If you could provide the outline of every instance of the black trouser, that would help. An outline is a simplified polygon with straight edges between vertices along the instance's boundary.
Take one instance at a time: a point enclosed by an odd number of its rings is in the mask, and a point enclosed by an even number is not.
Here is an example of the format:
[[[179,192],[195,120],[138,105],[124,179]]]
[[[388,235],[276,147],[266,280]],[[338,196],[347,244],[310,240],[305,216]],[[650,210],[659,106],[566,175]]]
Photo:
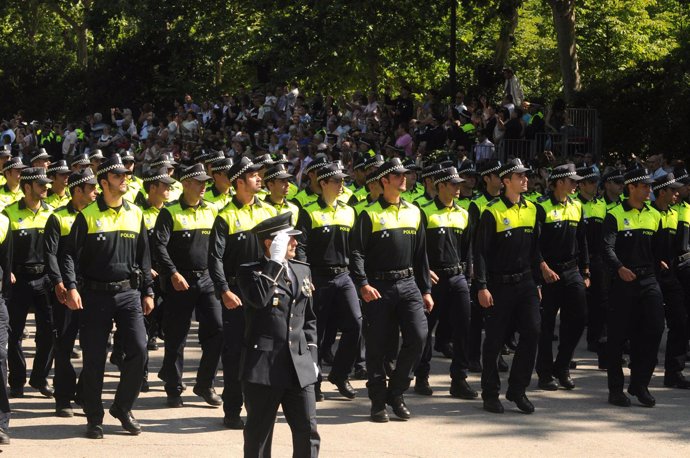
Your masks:
[[[165,336],[165,350],[162,366],[158,375],[165,383],[165,389],[168,396],[173,397],[179,396],[182,392],[182,380],[184,368],[184,350],[191,323],[192,312],[194,312],[199,325],[198,336],[202,351],[196,378],[196,386],[202,389],[212,388],[215,378],[223,345],[223,330],[221,305],[214,292],[213,285],[209,277],[206,275],[197,281],[188,278],[189,289],[185,291],[169,291],[166,296],[166,305],[162,325],[163,332]]]
[[[224,387],[222,395],[224,412],[225,416],[230,417],[238,416],[241,412],[243,401],[242,386],[239,379],[240,369],[240,361],[243,344],[245,321],[245,312],[243,307],[238,307],[232,310],[222,307],[223,337],[222,357]],[[233,286],[230,290],[239,297],[241,297],[239,287]]]
[[[482,335],[482,331],[484,328],[484,310],[479,303],[477,296],[477,289],[475,285],[471,285],[470,289],[471,305],[471,314],[469,336],[469,342],[468,346],[469,350],[469,360],[472,362],[477,362],[481,361]]]
[[[624,343],[629,338],[631,343],[630,354],[631,387],[639,388],[647,388],[657,362],[657,354],[664,327],[663,297],[655,276],[646,276],[630,282],[625,282],[616,273],[611,284],[609,300],[607,355],[608,367],[608,387],[610,392],[623,391],[624,376],[621,364]]]
[[[401,395],[408,389],[413,372],[421,358],[428,330],[421,294],[413,277],[399,280],[372,280],[369,284],[380,292],[382,298],[366,303],[362,303],[366,326],[364,330],[366,349],[366,361],[368,373],[367,385],[369,397],[377,408],[385,405],[386,399]],[[384,361],[391,347],[392,334],[391,330],[399,326],[402,333],[402,345],[397,355],[396,367],[391,375],[388,388],[386,384],[386,374],[384,368]]]
[[[0,294],[0,428],[6,431],[8,430],[11,410],[9,403],[7,385],[7,376],[8,340],[9,314],[3,297]]]
[[[275,387],[244,382],[243,386],[247,413],[247,421],[243,432],[244,438],[244,457],[249,458],[271,458],[272,439],[278,407],[281,406],[287,422],[291,429],[293,442],[293,457],[305,458],[310,457],[314,458],[318,456],[320,445],[320,438],[317,428],[314,385],[301,388],[297,383],[290,387]]]
[[[29,383],[33,386],[40,387],[48,383],[47,378],[53,363],[53,325],[50,283],[46,275],[17,274],[16,282],[12,287],[12,293],[8,306],[10,323],[8,356],[9,378],[9,387],[16,389],[22,389],[26,382],[26,362],[22,346],[22,337],[25,327],[29,308],[33,306],[35,312],[36,332],[36,351]]]
[[[144,371],[147,341],[143,316],[140,291],[132,290],[116,293],[103,292],[84,289],[82,293],[83,308],[79,332],[81,345],[83,352],[83,367],[80,379],[82,385],[81,396],[83,409],[89,422],[98,424],[102,423],[104,413],[102,402],[103,380],[107,353],[106,344],[114,321],[120,334],[124,352],[120,379],[112,405],[125,412],[130,411],[139,394]]]
[[[429,376],[432,356],[432,331],[437,322],[440,326],[440,319],[445,315],[450,326],[454,353],[450,367],[450,375],[452,379],[466,379],[469,362],[468,351],[470,320],[470,302],[469,289],[464,274],[450,276],[439,274],[439,282],[432,287],[432,296],[434,300],[434,306],[431,313],[427,314],[428,332],[423,354],[419,364],[415,372],[415,376],[425,378]]]
[[[590,261],[590,287],[586,289],[587,309],[587,344],[595,348],[599,348],[605,336],[605,328],[608,303],[608,273],[600,258],[592,258]]]
[[[688,317],[687,311],[685,307],[685,296],[682,285],[676,276],[674,271],[668,270],[659,274],[658,281],[663,296],[666,321],[668,330],[664,366],[666,372],[671,373],[681,372],[685,368],[686,358],[688,347],[688,335],[687,331]]]
[[[74,367],[71,361],[71,357],[77,335],[79,330],[81,314],[80,310],[71,310],[64,305],[58,302],[57,298],[53,294],[53,314],[56,338],[55,343],[55,352],[54,377],[53,381],[55,393],[56,408],[68,407],[78,394],[77,377]]]
[[[347,272],[328,277],[314,275],[313,280],[315,288],[314,295],[314,305],[317,317],[317,336],[319,349],[323,344],[324,338],[330,323],[334,323],[341,331],[341,336],[330,373],[333,379],[340,381],[347,379],[360,350],[359,346],[362,327],[362,314],[356,290],[351,278]]]
[[[508,392],[518,395],[524,393],[530,382],[535,363],[541,325],[539,306],[539,300],[537,288],[532,278],[528,277],[517,283],[502,283],[489,281],[488,288],[493,297],[494,305],[485,310],[485,338],[482,351],[483,370],[481,379],[483,399],[498,398],[501,384],[497,364],[498,358],[506,338],[507,330],[514,326],[519,334],[518,346],[514,354],[508,382]]]
[[[541,328],[536,365],[536,372],[540,378],[548,378],[563,371],[568,370],[570,362],[584,329],[586,321],[586,302],[585,287],[583,279],[577,267],[558,273],[560,280],[553,283],[543,285],[542,290],[541,313]],[[552,348],[555,322],[560,308],[560,320],[558,353],[554,362]]]

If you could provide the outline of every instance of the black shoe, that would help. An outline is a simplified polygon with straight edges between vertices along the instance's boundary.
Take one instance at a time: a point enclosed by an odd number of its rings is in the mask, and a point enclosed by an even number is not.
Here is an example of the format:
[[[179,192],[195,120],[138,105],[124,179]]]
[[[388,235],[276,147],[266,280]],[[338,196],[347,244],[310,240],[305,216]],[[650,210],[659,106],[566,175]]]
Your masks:
[[[664,376],[664,380],[663,382],[664,386],[671,388],[690,389],[690,381],[686,380],[682,372],[666,372]]]
[[[319,384],[316,384],[314,389],[315,393],[315,400],[316,402],[320,402],[324,401],[325,397],[322,392]]]
[[[155,337],[154,337],[147,341],[147,350],[152,351],[157,351],[159,348],[159,346]]]
[[[498,359],[498,371],[501,372],[508,372],[510,368],[506,361],[504,359],[502,355],[500,355]]]
[[[145,393],[150,391],[150,387],[148,381],[144,379],[142,382],[140,389],[140,392]]]
[[[347,379],[343,380],[337,380],[329,374],[327,380],[333,384],[338,388],[339,393],[343,396],[348,399],[354,399],[357,393],[356,392]]]
[[[655,399],[649,392],[647,388],[637,388],[629,385],[628,389],[628,393],[633,396],[636,396],[638,400],[643,406],[648,407],[654,407],[656,403]]]
[[[539,388],[546,391],[557,391],[558,389],[558,385],[552,377],[545,378],[547,377],[544,378],[540,378],[538,381],[538,388]]]
[[[10,438],[6,431],[4,429],[0,428],[0,445],[6,445],[10,444]]]
[[[141,433],[141,427],[137,420],[132,415],[131,411],[125,412],[121,411],[118,407],[114,406],[110,406],[109,412],[113,417],[119,420],[123,428],[131,434],[133,435],[137,435]]]
[[[221,406],[223,402],[221,397],[216,393],[213,387],[207,388],[198,388],[196,385],[193,389],[193,393],[203,398],[206,403],[212,406]]]
[[[488,399],[483,399],[483,409],[489,412],[494,413],[500,414],[504,413],[504,408],[502,404],[498,398],[492,398]]]
[[[223,423],[226,428],[234,430],[243,430],[245,425],[245,424],[238,414],[237,416],[224,416]]]
[[[608,403],[616,406],[623,407],[630,407],[631,403],[630,399],[621,391],[615,392],[610,392],[608,398]]]
[[[86,433],[86,437],[90,439],[103,439],[103,429],[101,424],[89,423],[87,425]]]
[[[54,394],[54,390],[52,386],[47,383],[41,386],[30,384],[30,386],[38,390],[44,397],[49,398],[53,398]]]
[[[385,405],[372,405],[370,416],[370,421],[378,423],[384,423],[389,421],[389,417]]]
[[[578,364],[577,361],[571,360],[569,364],[569,369],[576,369]]]
[[[181,407],[184,405],[181,396],[168,396],[166,400],[166,403],[168,407],[175,408]]]
[[[469,400],[475,399],[478,397],[478,393],[471,388],[466,379],[453,379],[451,383],[450,390],[450,394],[452,397]]]
[[[532,404],[524,393],[518,394],[514,394],[510,392],[506,392],[506,399],[510,401],[515,403],[519,410],[525,413],[530,414],[535,411],[534,405]]]
[[[69,405],[60,406],[56,406],[55,414],[57,417],[66,418],[70,418],[74,416],[74,413],[72,407],[68,404]]]
[[[434,393],[429,383],[428,377],[416,377],[415,379],[414,392],[421,395],[430,396]]]
[[[567,390],[571,390],[575,388],[575,384],[573,380],[570,375],[569,370],[565,370],[553,375],[557,378],[560,385]]]
[[[405,420],[411,419],[411,413],[405,404],[403,395],[399,395],[391,398],[387,403],[392,407],[393,411],[398,418]]]
[[[366,369],[364,368],[359,368],[354,371],[353,378],[357,380],[367,380],[368,378],[368,373]]]
[[[24,393],[23,388],[14,388],[10,387],[9,392],[8,394],[10,398],[22,398],[24,397]]]
[[[468,366],[468,371],[472,373],[481,373],[482,371],[482,366],[480,361],[471,361]]]

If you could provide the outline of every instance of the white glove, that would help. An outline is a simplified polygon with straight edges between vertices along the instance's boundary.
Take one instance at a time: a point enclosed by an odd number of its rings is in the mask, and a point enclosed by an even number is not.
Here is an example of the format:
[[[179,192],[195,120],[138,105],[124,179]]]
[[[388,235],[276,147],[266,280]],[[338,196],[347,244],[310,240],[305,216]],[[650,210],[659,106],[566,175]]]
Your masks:
[[[281,263],[285,261],[288,245],[290,240],[290,236],[285,232],[280,232],[276,234],[269,249],[270,255],[270,259],[276,262]]]

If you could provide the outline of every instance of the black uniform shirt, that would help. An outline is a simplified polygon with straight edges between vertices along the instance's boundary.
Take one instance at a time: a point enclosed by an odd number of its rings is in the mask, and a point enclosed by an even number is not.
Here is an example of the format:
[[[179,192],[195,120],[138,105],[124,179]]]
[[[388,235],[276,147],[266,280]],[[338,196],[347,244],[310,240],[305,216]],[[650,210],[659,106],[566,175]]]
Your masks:
[[[36,214],[30,209],[26,207],[24,198],[10,205],[4,209],[4,213],[10,220],[10,224],[11,234],[13,238],[13,268],[19,266],[44,265],[44,232],[47,221],[53,210],[49,205],[42,201]]]
[[[65,241],[70,232],[78,212],[72,204],[71,200],[65,205],[55,210],[49,217],[45,227],[44,240],[45,264],[46,272],[53,286],[63,282],[60,270],[60,260],[64,253]]]
[[[603,256],[606,263],[613,271],[617,271],[620,267],[624,266],[629,269],[640,268],[652,269],[656,264],[652,241],[655,233],[659,228],[661,217],[648,203],[640,210],[630,206],[629,202],[625,200],[619,205],[613,207],[605,217],[602,231],[603,243]]]
[[[428,260],[432,270],[438,268],[452,267],[464,262],[468,262],[470,257],[471,228],[469,226],[469,213],[454,201],[451,206],[447,208],[437,197],[422,207],[422,220],[426,231]]]
[[[539,253],[540,261],[544,260],[552,268],[551,264],[562,263],[571,261],[577,257],[580,270],[589,267],[586,233],[581,202],[567,197],[564,202],[558,202],[551,192],[550,194],[539,198],[537,202],[537,222],[540,226]]]

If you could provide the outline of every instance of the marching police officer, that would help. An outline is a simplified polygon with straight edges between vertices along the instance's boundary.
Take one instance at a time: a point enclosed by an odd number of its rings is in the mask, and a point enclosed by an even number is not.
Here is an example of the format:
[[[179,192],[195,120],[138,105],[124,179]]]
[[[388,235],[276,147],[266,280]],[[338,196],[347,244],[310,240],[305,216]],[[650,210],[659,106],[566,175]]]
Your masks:
[[[9,317],[5,299],[10,290],[11,284],[11,272],[12,240],[9,220],[4,214],[0,214],[0,273],[2,293],[0,296],[0,445],[5,445],[10,443],[9,431],[10,409],[8,392],[7,387],[7,351],[9,332]]]
[[[294,203],[301,208],[310,203],[316,200],[321,192],[316,176],[316,173],[319,168],[325,166],[329,161],[324,157],[318,157],[311,161],[305,168],[303,173],[307,175],[309,182],[308,186],[298,192],[293,200]]]
[[[66,243],[61,268],[67,291],[67,306],[73,310],[83,309],[80,326],[80,341],[83,351],[83,369],[80,377],[82,384],[81,401],[87,420],[86,437],[100,440],[103,436],[102,422],[104,413],[101,399],[106,356],[107,339],[114,319],[121,337],[126,357],[122,362],[120,382],[112,405],[109,410],[110,414],[121,422],[123,428],[135,436],[141,432],[141,427],[130,411],[139,394],[146,360],[146,334],[143,315],[151,312],[154,306],[148,238],[141,210],[122,198],[127,190],[126,175],[128,171],[122,164],[119,155],[115,154],[99,165],[97,176],[102,192],[95,201],[78,214]]]
[[[364,302],[363,310],[367,324],[365,331],[366,356],[368,375],[367,387],[372,404],[371,411],[371,420],[375,422],[388,422],[386,404],[391,405],[396,416],[405,420],[411,418],[411,414],[404,401],[403,393],[408,389],[413,372],[421,358],[428,331],[424,310],[430,311],[433,307],[428,262],[426,254],[426,239],[419,208],[401,199],[400,194],[406,190],[406,170],[399,159],[395,158],[380,166],[376,175],[383,189],[383,193],[377,201],[365,207],[355,225],[352,236],[350,265],[356,285]],[[390,329],[396,325],[400,326],[403,343],[398,355],[395,369],[387,386],[384,360],[391,336]]]
[[[290,180],[294,176],[287,172],[283,163],[276,163],[265,171],[264,176],[262,181],[268,189],[268,193],[264,200],[267,204],[271,205],[276,209],[278,214],[291,212],[293,216],[292,224],[295,225],[299,214],[299,208],[287,199],[290,187]]]
[[[569,390],[574,389],[575,385],[569,373],[569,366],[576,347],[584,329],[586,318],[586,301],[585,290],[589,283],[589,262],[585,227],[581,202],[569,197],[576,190],[576,183],[582,179],[576,172],[574,164],[564,164],[553,169],[549,179],[551,191],[537,200],[537,220],[540,236],[539,245],[540,268],[545,283],[542,289],[542,319],[536,369],[539,378],[538,385],[541,389],[552,391],[557,390],[558,386],[554,380],[554,375],[561,386]],[[552,349],[555,322],[560,308],[560,322],[558,354],[554,362]]]
[[[67,186],[70,190],[71,198],[67,204],[55,210],[49,217],[45,227],[44,240],[45,264],[47,274],[55,294],[52,308],[55,333],[55,362],[54,381],[55,412],[57,417],[73,417],[73,413],[71,405],[71,401],[78,398],[76,373],[71,361],[71,355],[79,328],[81,312],[71,310],[65,306],[67,292],[60,269],[60,260],[64,252],[66,240],[78,213],[95,200],[97,194],[96,189],[97,181],[90,168],[80,173],[72,173],[69,177]]]
[[[178,201],[162,209],[157,219],[152,240],[154,257],[157,265],[162,287],[167,293],[163,321],[163,333],[165,337],[165,351],[159,378],[164,379],[168,407],[182,407],[182,379],[184,363],[184,348],[191,323],[191,316],[193,311],[199,323],[199,341],[203,349],[193,392],[203,398],[209,405],[219,406],[223,403],[213,387],[223,343],[221,305],[215,295],[213,285],[208,273],[208,246],[210,233],[217,214],[216,207],[203,200],[206,182],[212,179],[205,172],[203,164],[196,164],[182,171],[179,179],[183,187],[183,192]]]
[[[160,155],[158,159],[150,164],[151,168],[158,169],[156,168],[164,167],[167,169],[169,176],[173,175],[175,171],[175,167],[178,163],[168,154],[165,153]],[[172,201],[178,200],[182,192],[182,186],[179,181],[175,180],[171,187],[169,195],[169,202],[174,202]]]
[[[423,224],[426,231],[428,257],[433,285],[432,290],[435,306],[427,317],[429,330],[422,360],[416,371],[415,392],[426,395],[433,394],[428,379],[432,354],[431,332],[445,311],[450,327],[453,345],[452,361],[450,367],[451,385],[450,390],[451,396],[466,399],[475,399],[478,393],[472,389],[466,381],[469,362],[468,351],[470,316],[470,303],[469,288],[465,277],[470,259],[471,233],[468,212],[455,202],[460,193],[461,180],[454,166],[440,170],[432,176],[437,192],[436,198],[422,207]]]
[[[214,161],[208,165],[213,182],[211,187],[204,193],[204,200],[214,204],[218,212],[229,203],[232,197],[231,190],[232,186],[227,173],[233,167],[233,160],[229,158],[221,158]]]
[[[358,355],[362,324],[362,316],[356,289],[349,274],[349,237],[356,218],[354,208],[337,200],[342,192],[344,180],[347,176],[338,163],[331,163],[318,169],[316,177],[322,192],[317,201],[307,205],[300,211],[297,228],[302,232],[298,237],[298,259],[305,259],[310,265],[315,288],[314,297],[314,306],[317,316],[317,327],[318,343],[320,347],[329,324],[341,330],[341,337],[327,380],[337,386],[339,393],[349,399],[353,399],[357,394],[347,379]],[[320,387],[318,382],[315,396],[319,397]]]
[[[621,202],[621,195],[623,194],[624,186],[624,178],[620,170],[614,169],[604,174],[601,178],[603,189],[602,197],[606,205],[607,212],[610,210]]]
[[[8,358],[10,397],[23,397],[26,380],[26,363],[22,346],[22,338],[29,308],[34,307],[36,322],[36,350],[29,384],[47,397],[53,397],[53,388],[49,385],[47,379],[53,363],[53,331],[51,297],[51,288],[45,272],[44,255],[44,228],[53,208],[44,202],[47,192],[47,186],[52,180],[48,179],[44,168],[40,167],[22,168],[20,182],[24,197],[4,209],[5,215],[9,218],[14,251],[12,270],[16,278],[8,305],[10,321],[10,337],[8,351]]]
[[[631,343],[631,376],[628,393],[636,397],[642,405],[650,407],[655,405],[655,399],[647,389],[657,361],[657,353],[664,326],[663,297],[655,276],[656,266],[659,261],[653,250],[653,238],[660,225],[660,214],[648,204],[653,181],[645,168],[637,168],[624,174],[624,183],[629,198],[609,211],[605,218],[602,232],[604,260],[613,273],[609,295],[609,304],[607,354],[609,403],[623,407],[631,406],[630,399],[623,393],[624,377],[621,365],[624,342],[629,338]]]
[[[277,214],[274,208],[257,198],[257,194],[261,189],[261,179],[258,174],[259,167],[246,157],[242,157],[227,173],[236,193],[229,203],[219,213],[214,222],[209,240],[208,267],[210,276],[214,284],[216,293],[220,298],[224,306],[222,311],[224,342],[222,353],[223,376],[225,385],[222,396],[225,426],[231,429],[243,429],[244,424],[240,417],[243,400],[239,377],[239,369],[244,329],[244,312],[241,307],[243,303],[237,277],[240,264],[257,261],[263,252],[256,236],[250,232],[257,224]]]
[[[243,340],[241,376],[247,412],[247,422],[244,432],[244,457],[271,457],[272,436],[278,407],[281,406],[293,436],[293,457],[317,457],[319,452],[320,438],[317,430],[314,388],[318,371],[317,365],[316,320],[312,304],[312,287],[309,266],[294,260],[297,243],[294,237],[300,233],[291,227],[291,214],[287,212],[260,222],[251,232],[262,244],[263,254],[258,262],[244,264],[239,268],[240,287],[246,319],[246,329]]]
[[[21,158],[17,157],[12,157],[3,165],[2,172],[6,182],[0,189],[0,207],[5,207],[19,200],[24,196],[20,185],[20,178],[21,170],[27,167],[22,162]]]
[[[504,409],[499,399],[500,384],[497,363],[507,330],[514,325],[521,336],[513,359],[506,398],[515,403],[520,410],[526,413],[534,413],[534,407],[525,394],[534,368],[540,329],[538,277],[538,227],[536,223],[537,207],[520,195],[527,190],[527,170],[518,158],[501,166],[497,172],[505,191],[501,196],[488,204],[481,216],[477,231],[474,264],[479,304],[488,312],[485,318],[485,328],[486,334],[482,350],[482,397],[485,410],[494,413],[503,413]]]
[[[70,170],[64,160],[59,160],[49,165],[47,171],[47,176],[53,180],[51,187],[48,191],[47,196],[45,200],[47,204],[56,209],[65,205],[70,201],[70,196],[68,190],[68,179],[70,174]]]
[[[678,257],[676,263],[676,273],[684,288],[685,302],[686,311],[685,314],[686,322],[688,322],[688,336],[690,336],[690,223],[690,203],[687,202],[690,198],[690,177],[687,171],[684,167],[675,167],[673,173],[676,181],[684,185],[677,190],[679,194],[678,201],[673,207],[678,213],[678,227],[677,232],[678,246]],[[681,372],[674,374],[667,374],[664,380],[665,386],[671,387],[686,388],[688,383],[683,374]]]

